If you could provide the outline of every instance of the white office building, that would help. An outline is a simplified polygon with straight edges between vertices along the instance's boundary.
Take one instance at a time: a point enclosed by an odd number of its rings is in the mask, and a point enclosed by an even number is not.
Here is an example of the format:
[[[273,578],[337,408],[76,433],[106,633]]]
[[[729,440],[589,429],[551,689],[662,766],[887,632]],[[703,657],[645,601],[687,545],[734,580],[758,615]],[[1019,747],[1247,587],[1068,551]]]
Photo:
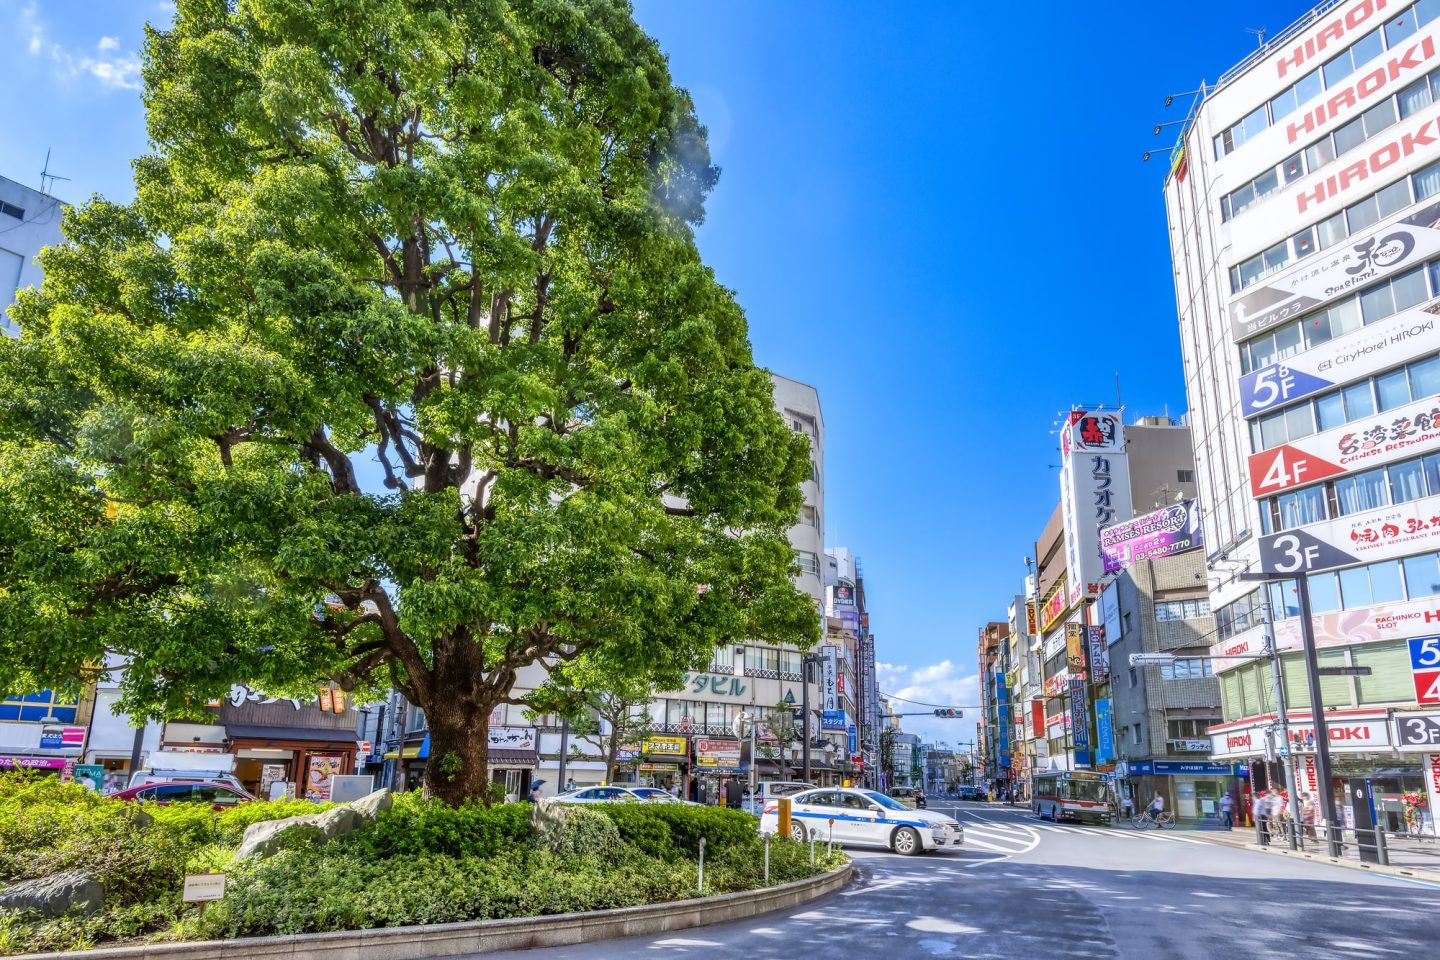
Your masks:
[[[17,292],[31,286],[38,287],[43,276],[34,258],[43,247],[62,242],[60,225],[63,204],[53,197],[0,176],[0,332],[13,336],[19,331],[8,313],[8,307],[14,302]]]
[[[1419,639],[1440,632],[1440,284],[1440,0],[1346,0],[1321,4],[1212,83],[1202,83],[1171,160],[1164,189],[1216,633],[1210,652],[1221,687],[1224,722],[1210,728],[1213,758],[1250,762],[1255,787],[1270,785],[1277,772],[1263,758],[1286,751],[1273,741],[1276,703],[1260,622],[1261,589],[1236,577],[1266,557],[1268,570],[1308,570],[1320,667],[1363,668],[1322,677],[1321,690],[1337,777],[1373,780],[1376,813],[1392,829],[1403,829],[1402,792],[1428,786],[1436,809],[1440,757],[1405,743],[1411,720],[1431,716],[1440,730],[1440,646]],[[1274,612],[1301,791],[1316,791],[1312,729],[1294,581],[1265,588]]]

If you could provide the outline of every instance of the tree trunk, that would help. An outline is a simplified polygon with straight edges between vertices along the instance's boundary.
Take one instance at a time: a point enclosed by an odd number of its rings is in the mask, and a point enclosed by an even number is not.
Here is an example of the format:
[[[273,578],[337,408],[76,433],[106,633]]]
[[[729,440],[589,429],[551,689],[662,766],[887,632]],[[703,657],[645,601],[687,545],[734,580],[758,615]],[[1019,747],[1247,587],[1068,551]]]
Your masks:
[[[489,806],[488,732],[489,709],[441,698],[437,700],[427,713],[430,741],[430,751],[425,774],[424,788],[425,796],[438,799],[452,806],[477,800]]]

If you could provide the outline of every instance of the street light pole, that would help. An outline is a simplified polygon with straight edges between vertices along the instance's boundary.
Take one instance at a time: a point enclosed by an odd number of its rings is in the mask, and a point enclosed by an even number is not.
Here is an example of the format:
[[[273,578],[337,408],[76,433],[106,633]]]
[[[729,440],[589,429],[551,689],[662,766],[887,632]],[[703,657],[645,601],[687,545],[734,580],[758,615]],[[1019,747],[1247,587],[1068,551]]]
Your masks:
[[[1302,642],[1306,666],[1306,675],[1316,746],[1316,763],[1320,806],[1326,826],[1326,839],[1330,857],[1341,856],[1340,844],[1334,828],[1335,803],[1332,779],[1328,729],[1325,722],[1312,620],[1307,574],[1301,572],[1295,578],[1302,629]]]
[[[1273,616],[1270,600],[1269,583],[1261,584],[1262,596],[1261,614],[1267,654],[1270,658],[1277,710],[1280,739],[1284,749],[1282,761],[1290,798],[1290,819],[1291,827],[1288,833],[1288,844],[1291,850],[1298,850],[1299,814],[1300,809],[1292,747],[1289,735],[1288,708],[1279,653],[1273,626]]]
[[[810,744],[810,720],[809,697],[810,667],[814,660],[811,655],[802,655],[802,782],[811,783]]]

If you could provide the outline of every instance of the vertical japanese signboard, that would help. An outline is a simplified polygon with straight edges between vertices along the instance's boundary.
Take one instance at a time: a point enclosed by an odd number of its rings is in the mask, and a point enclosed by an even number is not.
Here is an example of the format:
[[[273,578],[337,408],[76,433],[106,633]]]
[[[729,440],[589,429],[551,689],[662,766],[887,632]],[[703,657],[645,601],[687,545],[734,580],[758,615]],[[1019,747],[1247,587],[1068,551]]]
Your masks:
[[[1069,686],[1072,742],[1077,752],[1084,750],[1088,751],[1090,744],[1088,732],[1088,713],[1086,705],[1086,696],[1085,681],[1077,677],[1072,677]]]
[[[1084,651],[1086,626],[1078,622],[1067,622],[1065,626],[1065,639],[1067,654],[1067,668],[1072,676],[1081,675],[1085,669],[1085,655]]]
[[[1073,592],[1091,593],[1106,569],[1100,549],[1100,528],[1131,519],[1133,514],[1122,420],[1119,413],[1075,411],[1062,431],[1061,503],[1066,545],[1067,578]]]
[[[838,650],[833,646],[826,646],[823,650],[822,664],[823,702],[823,711],[840,711],[838,676]]]
[[[1087,631],[1089,655],[1090,677],[1093,682],[1098,684],[1108,678],[1110,670],[1109,655],[1104,639],[1105,628],[1101,626],[1087,626]]]
[[[1104,764],[1113,760],[1115,756],[1115,750],[1111,714],[1111,703],[1109,699],[1098,699],[1095,704],[1096,726],[1096,764]]]

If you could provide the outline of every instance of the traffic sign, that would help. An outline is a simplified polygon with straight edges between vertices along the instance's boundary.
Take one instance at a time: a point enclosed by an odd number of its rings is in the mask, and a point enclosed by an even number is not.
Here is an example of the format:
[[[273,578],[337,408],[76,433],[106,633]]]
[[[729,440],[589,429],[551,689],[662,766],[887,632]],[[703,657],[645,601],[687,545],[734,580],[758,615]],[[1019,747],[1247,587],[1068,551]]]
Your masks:
[[[1311,573],[1358,562],[1356,557],[1301,530],[1292,530],[1262,538],[1259,542],[1259,561],[1260,571],[1267,574],[1295,575],[1301,573]]]

